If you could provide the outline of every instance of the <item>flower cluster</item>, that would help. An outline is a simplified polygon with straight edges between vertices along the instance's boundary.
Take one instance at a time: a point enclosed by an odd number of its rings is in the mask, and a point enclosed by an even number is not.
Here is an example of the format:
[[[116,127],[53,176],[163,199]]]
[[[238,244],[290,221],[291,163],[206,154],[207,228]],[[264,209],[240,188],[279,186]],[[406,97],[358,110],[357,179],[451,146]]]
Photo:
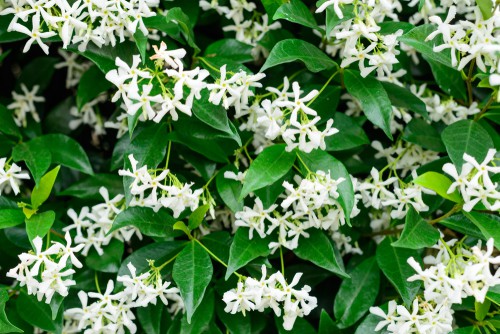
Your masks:
[[[24,84],[21,84],[21,89],[23,92],[23,94],[13,91],[12,96],[13,102],[6,107],[14,111],[14,119],[16,123],[19,127],[27,127],[27,115],[30,114],[34,121],[40,123],[40,118],[37,112],[35,103],[44,102],[45,98],[42,96],[38,96],[36,95],[39,89],[39,85],[34,85],[30,91]]]
[[[498,56],[500,49],[500,36],[499,32],[500,22],[498,16],[500,12],[498,6],[495,8],[496,12],[488,19],[484,18],[479,7],[471,5],[469,6],[474,12],[475,23],[468,20],[461,20],[453,24],[451,23],[456,17],[458,10],[457,6],[451,6],[444,21],[438,16],[432,16],[429,20],[437,25],[437,29],[428,36],[426,40],[433,40],[437,35],[442,36],[442,44],[435,45],[433,49],[437,53],[448,48],[451,52],[452,65],[457,67],[458,70],[462,70],[473,60],[481,71],[495,73],[500,72],[500,62]]]
[[[277,212],[278,204],[271,205],[268,209],[264,209],[261,201],[257,196],[253,208],[246,207],[241,211],[235,214],[236,219],[235,226],[249,228],[249,238],[253,238],[254,230],[262,239],[271,234],[276,230],[278,234],[277,242],[270,242],[269,247],[274,251],[281,246],[291,249],[297,249],[300,237],[309,238],[308,229],[313,228],[325,230],[331,234],[333,240],[338,242],[339,248],[348,249],[352,252],[356,252],[355,248],[347,247],[343,244],[350,242],[350,237],[345,236],[341,237],[338,233],[340,226],[345,224],[345,214],[339,202],[339,194],[337,190],[339,184],[346,180],[342,178],[332,179],[329,173],[318,171],[314,173],[310,173],[308,177],[303,179],[296,177],[297,187],[286,181],[282,184],[285,189],[280,206],[284,213]],[[352,217],[359,213],[356,209],[351,213]]]
[[[270,307],[278,317],[282,316],[283,309],[283,327],[287,330],[291,330],[297,317],[302,317],[308,315],[317,305],[317,299],[309,295],[311,288],[306,285],[299,290],[295,288],[300,280],[302,273],[297,273],[289,285],[280,271],[267,277],[267,268],[263,265],[261,268],[262,272],[262,276],[260,280],[249,277],[242,281],[238,281],[237,288],[225,292],[223,296],[223,300],[226,304],[225,311],[232,314],[236,313],[256,310],[261,312]]]
[[[423,333],[432,330],[436,333],[448,333],[452,330],[453,316],[452,304],[462,304],[462,299],[472,295],[478,303],[483,303],[489,288],[500,283],[500,269],[492,273],[491,266],[500,264],[500,256],[493,257],[494,245],[494,239],[489,239],[486,244],[486,251],[481,249],[481,241],[475,246],[469,249],[456,239],[445,241],[441,239],[433,248],[439,250],[435,256],[430,255],[424,258],[424,263],[431,266],[425,269],[412,257],[408,259],[408,263],[417,273],[407,279],[410,281],[422,280],[424,284],[423,300],[420,296],[414,300],[411,314],[403,305],[396,305],[396,301],[390,301],[387,314],[379,307],[370,308],[370,312],[383,318],[376,327],[377,331],[385,327],[392,333],[409,333],[417,331]]]
[[[34,238],[32,242],[36,252],[23,253],[19,255],[20,262],[16,267],[9,270],[7,276],[15,279],[19,282],[20,286],[26,286],[28,294],[37,296],[38,302],[45,298],[45,302],[49,305],[55,293],[64,297],[68,295],[69,287],[76,284],[70,277],[75,271],[71,269],[71,265],[81,269],[82,265],[75,255],[85,246],[82,245],[71,246],[72,241],[68,232],[65,236],[66,246],[58,242],[53,242],[51,246],[44,251],[42,250],[43,244],[43,240],[38,236]]]
[[[482,163],[478,163],[475,158],[465,153],[463,157],[465,163],[463,164],[460,172],[454,164],[448,163],[443,166],[443,170],[455,180],[450,186],[447,192],[452,194],[457,189],[464,200],[463,210],[469,212],[478,204],[482,204],[487,210],[496,211],[500,209],[500,193],[498,190],[498,183],[492,181],[491,177],[500,173],[500,167],[495,165],[494,161],[498,160],[495,156],[497,152],[495,149],[490,149]]]
[[[147,68],[139,68],[141,61],[140,55],[133,55],[133,62],[131,66],[117,57],[115,62],[117,69],[112,70],[106,74],[106,79],[119,88],[110,101],[115,102],[121,97],[124,103],[123,107],[128,115],[133,116],[138,115],[140,120],[152,120],[159,123],[167,114],[171,114],[173,121],[178,119],[177,110],[190,116],[194,98],[201,99],[200,91],[206,86],[204,79],[209,75],[208,71],[196,67],[192,70],[184,70],[184,66],[181,60],[186,54],[185,49],[167,50],[166,44],[162,42],[159,48],[153,45],[156,54],[150,58],[156,60],[156,66],[161,70],[157,71]],[[159,85],[151,84],[154,79]],[[141,83],[147,80],[147,84]]]
[[[0,158],[0,196],[3,193],[1,192],[8,193],[12,190],[16,196],[20,191],[19,186],[20,180],[24,179],[28,179],[30,178],[28,173],[22,172],[22,170],[19,166],[14,163],[13,162],[10,166],[6,158]]]
[[[137,327],[134,322],[135,316],[131,309],[139,307],[145,307],[151,304],[156,305],[158,297],[165,305],[169,305],[169,299],[174,302],[174,307],[178,310],[183,309],[182,300],[178,294],[179,290],[174,287],[170,287],[170,282],[162,280],[159,270],[153,266],[151,270],[141,275],[137,275],[135,266],[128,262],[129,275],[118,276],[117,281],[122,283],[125,288],[116,293],[113,293],[115,286],[113,281],[109,279],[105,293],[95,292],[86,293],[82,290],[78,294],[82,307],[67,309],[64,314],[65,322],[65,330],[69,333],[76,333],[84,331],[84,333],[123,333],[128,332],[133,333],[137,333]],[[89,297],[97,300],[89,304]]]
[[[280,29],[282,25],[276,21],[269,25],[269,18],[267,14],[261,14],[256,11],[256,5],[246,0],[230,0],[229,6],[220,5],[218,0],[200,0],[200,7],[206,11],[213,9],[220,15],[224,16],[228,19],[233,21],[233,24],[225,26],[223,30],[227,32],[234,32],[236,40],[253,46],[252,54],[256,60],[259,59],[261,54],[267,57],[268,53],[267,49],[258,44],[269,31]],[[253,14],[250,19],[245,19],[245,12]]]
[[[378,24],[388,18],[398,20],[397,13],[402,11],[402,5],[398,0],[386,1],[344,0],[329,0],[323,2],[315,12],[320,13],[333,6],[334,12],[333,16],[344,20],[344,14],[340,6],[351,3],[354,8],[345,9],[354,13],[353,17],[338,23],[322,40],[322,45],[328,54],[335,56],[338,52],[342,61],[340,66],[344,68],[357,61],[362,76],[365,77],[375,70],[379,79],[400,84],[398,78],[404,75],[406,71],[397,67],[398,61],[396,57],[401,53],[398,49],[399,45],[397,38],[403,34],[402,29],[392,33],[381,33],[381,28]]]
[[[143,238],[140,232],[137,228],[130,226],[124,227],[110,233],[115,217],[123,210],[124,199],[124,195],[118,195],[110,200],[108,191],[105,187],[101,187],[99,191],[105,202],[90,207],[83,207],[78,215],[74,209],[69,209],[67,213],[73,222],[62,230],[67,231],[75,230],[76,234],[74,239],[75,243],[83,245],[82,255],[86,256],[91,248],[95,249],[100,256],[104,253],[102,247],[108,245],[112,239],[117,239],[123,241],[130,241],[135,233],[139,238]]]
[[[236,114],[236,119],[247,115],[247,120],[240,127],[240,129],[254,132],[254,138],[253,145],[260,150],[280,137],[284,140],[287,145],[287,150],[291,151],[295,148],[307,153],[318,148],[325,150],[326,148],[325,138],[338,133],[337,129],[333,127],[333,119],[328,119],[323,130],[319,130],[322,119],[315,110],[309,106],[320,93],[316,90],[312,90],[304,96],[298,82],[292,82],[292,91],[290,91],[290,84],[288,78],[284,76],[284,83],[278,87],[267,87],[266,90],[273,96],[273,100],[265,99],[260,102],[257,98],[252,105],[243,109],[242,112]]]
[[[142,166],[138,169],[138,161],[134,159],[133,155],[128,156],[132,170],[119,170],[119,175],[126,176],[133,179],[130,185],[130,193],[135,196],[132,200],[129,205],[134,206],[149,207],[156,211],[163,207],[167,208],[173,211],[173,216],[177,218],[187,207],[193,212],[199,205],[200,201],[200,197],[211,204],[210,197],[208,201],[203,195],[203,189],[192,190],[193,183],[183,183],[178,180],[176,176],[167,169],[161,171],[159,175],[155,173],[151,174],[146,165]]]
[[[8,27],[8,31],[15,31],[26,35],[30,38],[22,51],[27,52],[35,41],[47,55],[50,47],[42,40],[58,35],[63,43],[63,48],[67,48],[72,43],[77,44],[80,52],[86,51],[89,41],[100,47],[106,45],[116,46],[117,41],[122,42],[127,38],[132,37],[136,31],[140,30],[144,35],[148,35],[148,31],[143,22],[142,18],[156,15],[150,8],[158,6],[159,0],[125,0],[118,3],[93,1],[81,1],[69,2],[65,0],[53,2],[46,0],[7,0],[8,7],[1,11],[0,15],[8,15],[13,14],[12,19]]]

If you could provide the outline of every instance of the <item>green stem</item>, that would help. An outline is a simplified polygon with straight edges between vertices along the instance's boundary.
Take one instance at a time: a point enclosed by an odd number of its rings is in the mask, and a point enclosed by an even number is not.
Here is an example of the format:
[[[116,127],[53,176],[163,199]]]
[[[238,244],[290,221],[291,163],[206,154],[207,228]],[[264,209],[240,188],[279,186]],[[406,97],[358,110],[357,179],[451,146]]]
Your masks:
[[[99,272],[95,271],[94,279],[96,287],[98,293],[101,294],[101,292],[98,279],[98,273]]]
[[[228,268],[228,265],[217,256],[204,245],[197,239],[192,239],[196,242],[213,258],[227,268]],[[235,271],[236,272],[232,272],[240,279],[244,279],[245,277]]]
[[[486,104],[480,112],[474,117],[474,121],[476,121],[480,120],[482,116],[489,108],[494,101],[495,100],[493,96],[492,95]]]
[[[450,211],[443,215],[435,219],[428,221],[429,224],[433,225],[444,219],[448,218],[456,212],[460,210],[461,210],[462,206],[461,204],[456,204]]]
[[[280,253],[281,269],[281,271],[284,277],[285,273],[285,270],[283,254],[282,246],[279,247]]]
[[[306,104],[306,106],[310,106],[316,99],[317,97],[321,95],[321,93],[325,90],[328,85],[333,79],[340,71],[341,70],[337,70],[337,71],[330,76],[330,77],[322,87],[316,96]]]
[[[160,271],[167,265],[177,258],[180,253],[180,252],[178,253],[168,260],[162,264],[159,267],[155,268],[159,271]]]

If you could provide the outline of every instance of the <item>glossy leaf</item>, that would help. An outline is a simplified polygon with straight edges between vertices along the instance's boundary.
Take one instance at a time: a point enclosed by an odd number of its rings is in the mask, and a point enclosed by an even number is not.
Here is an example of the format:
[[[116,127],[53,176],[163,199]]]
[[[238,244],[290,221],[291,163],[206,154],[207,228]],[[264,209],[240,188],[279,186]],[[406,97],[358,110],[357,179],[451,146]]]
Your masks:
[[[273,17],[274,20],[282,19],[308,27],[314,29],[318,29],[318,26],[314,17],[311,13],[308,7],[300,0],[291,0],[283,4],[277,9]]]
[[[11,227],[16,226],[23,223],[25,219],[25,216],[22,210],[17,208],[0,208],[0,229],[8,228]]]
[[[466,217],[468,218],[477,226],[486,239],[494,238],[494,244],[497,249],[500,249],[500,229],[498,228],[500,223],[500,217],[497,215],[481,213],[472,211],[473,212],[463,212]]]
[[[39,213],[32,216],[28,219],[26,219],[26,231],[31,243],[35,237],[44,238],[50,230],[55,220],[55,211],[47,211],[45,212]]]
[[[115,273],[119,270],[124,251],[124,243],[116,239],[112,239],[108,245],[103,247],[103,253],[99,254],[93,247],[85,258],[85,263],[88,267],[92,269],[100,272],[111,273]],[[127,274],[131,274],[127,272]]]
[[[392,246],[397,247],[413,249],[418,249],[435,245],[440,236],[439,231],[422,218],[412,207],[406,215],[405,223],[403,231],[400,237],[397,241],[392,243]]]
[[[452,184],[452,181],[447,177],[442,174],[435,172],[426,172],[416,178],[413,182],[426,188],[432,190],[442,197],[456,203],[463,203],[462,197],[456,189],[451,193],[448,194],[448,190]]]
[[[422,119],[414,118],[407,125],[404,130],[402,138],[406,141],[415,144],[419,145],[426,149],[432,150],[438,152],[445,152],[446,149],[442,141],[441,136],[435,128]]]
[[[84,105],[94,99],[100,94],[105,91],[113,87],[112,83],[106,79],[103,72],[96,66],[91,66],[88,70],[84,72],[80,79],[78,86],[76,98],[77,107],[81,110]]]
[[[348,92],[360,101],[364,113],[371,122],[382,129],[388,137],[392,139],[392,135],[390,131],[390,125],[392,114],[392,108],[390,99],[381,83],[374,78],[369,76],[364,78],[361,76],[360,72],[352,70],[344,70],[344,83]]]
[[[2,289],[0,291],[0,333],[22,333],[23,331],[15,326],[9,321],[5,312],[5,305],[9,298],[7,291],[8,290]]]
[[[31,202],[33,210],[37,210],[49,197],[61,166],[57,166],[57,167],[47,173],[41,178],[39,183],[37,183],[32,192],[31,197]]]
[[[13,118],[11,111],[8,110],[4,105],[0,104],[0,133],[4,133],[4,134],[20,138],[22,137],[21,133]]]
[[[118,214],[113,222],[113,226],[108,233],[110,233],[124,227],[133,226],[140,230],[142,234],[154,237],[173,237],[173,226],[176,221],[171,215],[167,213],[165,209],[161,209],[156,213],[152,208],[144,207],[129,207]]]
[[[268,246],[270,240],[267,238],[262,239],[255,233],[252,239],[249,238],[249,229],[241,227],[236,231],[230,250],[228,265],[225,277],[226,280],[237,270],[257,258],[266,256],[270,254],[270,250]]]

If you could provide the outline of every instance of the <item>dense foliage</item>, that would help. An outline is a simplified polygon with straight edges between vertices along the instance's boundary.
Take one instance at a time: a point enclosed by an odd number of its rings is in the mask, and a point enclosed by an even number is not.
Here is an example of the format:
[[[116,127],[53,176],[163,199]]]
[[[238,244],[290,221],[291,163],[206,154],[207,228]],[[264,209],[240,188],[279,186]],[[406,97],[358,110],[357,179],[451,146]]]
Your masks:
[[[500,4],[491,0],[263,0],[116,0],[0,0],[0,287],[0,333],[322,333],[457,333],[492,333],[500,329],[500,165],[500,113]]]

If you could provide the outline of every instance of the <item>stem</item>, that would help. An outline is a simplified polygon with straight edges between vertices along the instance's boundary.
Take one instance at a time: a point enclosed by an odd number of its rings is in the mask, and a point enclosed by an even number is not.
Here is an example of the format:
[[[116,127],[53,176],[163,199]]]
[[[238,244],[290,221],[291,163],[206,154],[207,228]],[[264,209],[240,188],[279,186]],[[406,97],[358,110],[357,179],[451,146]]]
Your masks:
[[[281,269],[281,271],[284,277],[285,273],[285,270],[283,254],[282,246],[279,247],[280,253]]]
[[[469,106],[471,106],[473,102],[472,81],[473,70],[475,66],[475,59],[473,59],[470,65],[467,78],[466,81],[468,94],[468,98]]]
[[[311,170],[308,167],[302,159],[299,153],[296,154],[299,160],[308,172],[310,174],[312,174]]]
[[[170,139],[168,143],[167,155],[166,159],[165,170],[168,169],[170,154],[171,150],[172,142]],[[172,130],[172,128],[170,124],[169,125],[169,132],[173,131]]]
[[[177,257],[180,253],[180,252],[178,253],[168,260],[158,267],[156,268],[159,272],[160,271],[167,265],[177,258]]]
[[[220,69],[219,69],[215,67],[206,60],[205,61],[204,57],[198,57],[199,61],[200,60],[208,66],[208,67],[217,72],[220,73]]]
[[[316,99],[317,97],[321,95],[321,94],[326,88],[331,81],[340,71],[339,69],[338,71],[334,72],[322,87],[317,95],[311,100],[306,104],[306,106],[310,106]]]
[[[228,268],[228,265],[218,257],[204,245],[197,239],[192,239],[196,242],[213,258],[227,268]],[[235,271],[235,272],[232,273],[234,274],[240,279],[244,279],[245,277]]]
[[[98,278],[98,273],[99,272],[95,271],[94,279],[97,291],[100,294],[102,294],[100,288]]]
[[[492,95],[486,104],[480,112],[481,113],[476,114],[475,118],[474,116],[474,121],[479,121],[482,116],[489,108],[494,101],[494,97]]]
[[[429,224],[433,225],[444,219],[448,218],[449,217],[462,208],[462,205],[460,204],[456,204],[450,211],[443,215],[435,219],[428,221]]]

